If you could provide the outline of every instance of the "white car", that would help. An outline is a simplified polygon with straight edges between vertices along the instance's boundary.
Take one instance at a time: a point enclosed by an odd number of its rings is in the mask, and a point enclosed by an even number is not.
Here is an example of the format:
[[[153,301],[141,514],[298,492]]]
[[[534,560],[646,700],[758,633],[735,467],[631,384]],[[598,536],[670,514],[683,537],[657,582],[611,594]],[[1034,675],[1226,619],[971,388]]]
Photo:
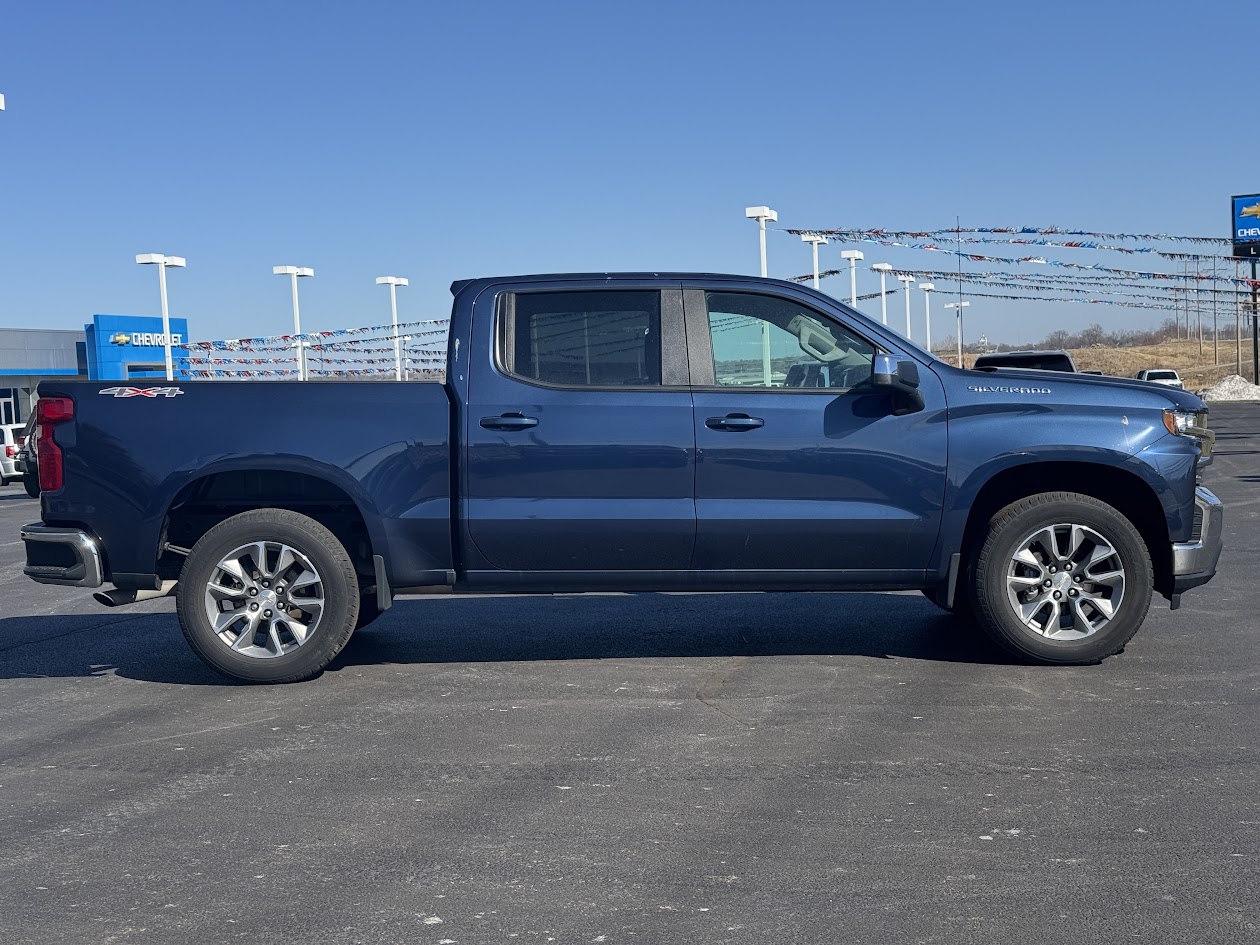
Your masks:
[[[1135,376],[1138,379],[1179,389],[1184,389],[1184,384],[1176,371],[1169,369],[1147,369],[1139,371]]]
[[[22,474],[16,470],[15,461],[18,450],[23,444],[24,424],[8,424],[0,426],[0,484],[6,485],[22,478]]]

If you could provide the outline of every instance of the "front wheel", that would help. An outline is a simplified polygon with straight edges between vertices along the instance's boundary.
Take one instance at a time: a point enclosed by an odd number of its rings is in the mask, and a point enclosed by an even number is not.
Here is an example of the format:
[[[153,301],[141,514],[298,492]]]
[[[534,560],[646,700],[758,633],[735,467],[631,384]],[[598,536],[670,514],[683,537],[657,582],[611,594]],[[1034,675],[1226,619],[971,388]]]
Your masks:
[[[1120,651],[1140,627],[1150,606],[1153,584],[1150,554],[1137,528],[1114,508],[1094,498],[1076,493],[1057,492],[1029,496],[1001,509],[991,520],[974,568],[973,598],[980,626],[1000,645],[1020,656],[1045,664],[1090,664]]]
[[[327,528],[311,518],[289,510],[263,509],[238,514],[214,526],[194,545],[181,570],[177,592],[177,609],[180,625],[189,644],[208,665],[225,675],[251,682],[292,682],[315,677],[342,649],[355,629],[359,606],[359,587],[354,565],[341,543]]]

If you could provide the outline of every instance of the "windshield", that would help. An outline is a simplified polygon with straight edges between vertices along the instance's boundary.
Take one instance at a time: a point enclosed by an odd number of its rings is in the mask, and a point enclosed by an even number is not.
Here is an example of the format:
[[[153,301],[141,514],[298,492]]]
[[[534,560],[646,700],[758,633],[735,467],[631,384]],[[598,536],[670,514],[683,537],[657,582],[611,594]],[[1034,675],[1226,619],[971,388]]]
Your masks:
[[[1150,371],[1147,375],[1147,380],[1175,380],[1179,376],[1173,371]]]

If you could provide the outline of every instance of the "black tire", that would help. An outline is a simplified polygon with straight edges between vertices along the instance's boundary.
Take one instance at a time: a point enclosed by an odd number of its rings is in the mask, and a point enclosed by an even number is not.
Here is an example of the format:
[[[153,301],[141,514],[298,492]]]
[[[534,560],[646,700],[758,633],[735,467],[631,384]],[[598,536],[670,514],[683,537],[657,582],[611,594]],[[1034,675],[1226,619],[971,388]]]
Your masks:
[[[973,568],[972,596],[979,625],[995,642],[1020,657],[1042,664],[1072,665],[1093,664],[1120,651],[1141,626],[1150,605],[1153,583],[1150,554],[1137,528],[1116,509],[1092,497],[1076,493],[1058,492],[1029,496],[1007,506],[993,516]],[[1058,525],[1079,525],[1091,530],[1109,545],[1115,556],[1101,559],[1098,568],[1118,560],[1123,572],[1122,593],[1111,617],[1095,629],[1075,615],[1065,633],[1086,633],[1071,639],[1052,639],[1022,621],[1007,591],[1020,545],[1037,530]],[[1083,576],[1087,589],[1089,569],[1064,557],[1054,569],[1054,581],[1074,581]],[[1065,596],[1073,593],[1073,583],[1066,583],[1062,592],[1066,599],[1059,606],[1069,606]],[[1088,607],[1095,620],[1103,616],[1103,611]],[[1037,594],[1059,593],[1038,585]]]
[[[28,496],[32,498],[39,498],[41,492],[37,480],[29,476],[25,476],[23,479],[24,488]]]
[[[235,515],[210,529],[193,547],[182,568],[176,593],[179,622],[190,647],[212,668],[232,678],[257,683],[287,683],[309,679],[319,674],[346,644],[356,627],[360,602],[359,586],[353,562],[338,539],[320,523],[296,512],[279,509],[261,509]],[[303,554],[315,568],[321,581],[323,606],[310,636],[290,651],[267,659],[238,653],[214,630],[206,607],[207,589],[225,555],[240,547],[256,541],[280,542]]]

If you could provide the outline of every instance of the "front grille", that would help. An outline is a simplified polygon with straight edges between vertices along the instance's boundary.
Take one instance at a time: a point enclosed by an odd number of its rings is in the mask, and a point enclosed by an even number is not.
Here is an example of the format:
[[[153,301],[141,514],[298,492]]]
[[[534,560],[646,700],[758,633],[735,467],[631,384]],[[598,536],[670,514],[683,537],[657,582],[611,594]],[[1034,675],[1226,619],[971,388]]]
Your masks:
[[[1196,502],[1194,509],[1194,515],[1190,540],[1195,543],[1201,539],[1204,519],[1204,507]]]

